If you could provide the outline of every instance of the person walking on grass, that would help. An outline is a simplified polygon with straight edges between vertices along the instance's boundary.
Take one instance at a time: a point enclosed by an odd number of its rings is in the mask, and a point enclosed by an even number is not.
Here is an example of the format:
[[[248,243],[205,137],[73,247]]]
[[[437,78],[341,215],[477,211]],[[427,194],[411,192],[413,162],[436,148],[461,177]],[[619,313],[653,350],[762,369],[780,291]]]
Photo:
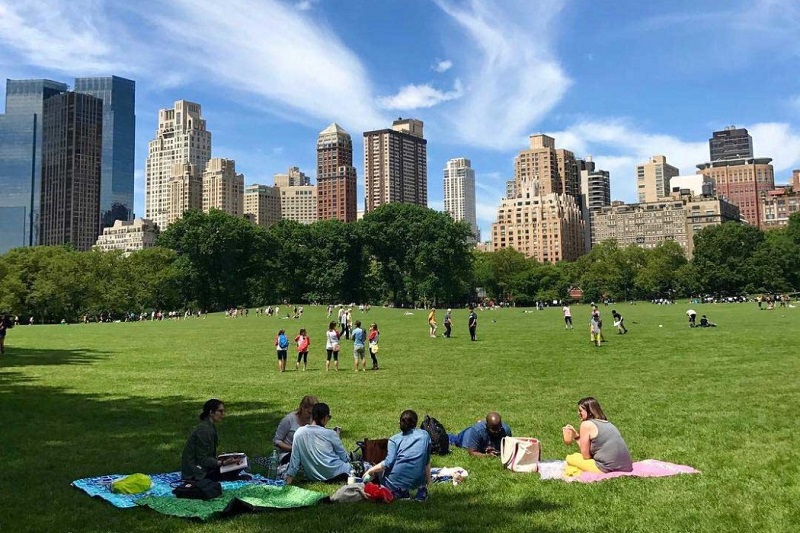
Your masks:
[[[476,341],[477,319],[477,315],[475,311],[474,307],[470,306],[470,311],[468,319],[468,327],[471,339],[471,341]]]
[[[435,307],[432,307],[428,317],[429,333],[430,337],[435,338],[436,336],[437,325],[435,313],[436,310]]]
[[[336,323],[332,321],[329,324],[329,328],[326,334],[326,350],[327,354],[326,365],[326,371],[330,370],[331,359],[333,358],[335,370],[339,372],[339,360],[338,358],[340,346],[339,342],[340,334],[336,329]]]
[[[614,325],[618,330],[618,334],[624,334],[628,332],[628,331],[624,324],[624,318],[616,310],[612,310],[612,316],[614,321]]]
[[[376,323],[371,323],[370,330],[368,338],[369,342],[369,350],[373,366],[372,365],[372,370],[376,371],[379,370],[378,361],[376,355],[378,351],[379,347],[379,340],[380,334]]]
[[[570,306],[565,304],[562,309],[564,318],[565,325],[565,329],[574,329],[572,321],[571,312]]]
[[[296,364],[296,370],[299,370],[301,359],[303,364],[303,371],[306,371],[307,367],[307,361],[308,351],[310,344],[310,338],[307,334],[305,329],[301,328],[298,335],[294,338],[297,345],[298,353]]]
[[[452,310],[448,308],[443,321],[446,330],[443,337],[450,338],[451,336],[452,320],[451,316]]]
[[[590,342],[600,348],[602,340],[601,325],[599,313],[593,313],[590,322]]]
[[[354,345],[353,349],[354,363],[354,369],[357,373],[359,366],[359,362],[361,363],[362,371],[366,371],[365,349],[366,339],[366,332],[361,327],[361,321],[357,320],[355,323],[355,327],[352,334]]]
[[[287,354],[288,353],[289,341],[285,334],[285,330],[280,329],[275,339],[275,343],[277,354],[279,372],[284,372],[286,368]]]

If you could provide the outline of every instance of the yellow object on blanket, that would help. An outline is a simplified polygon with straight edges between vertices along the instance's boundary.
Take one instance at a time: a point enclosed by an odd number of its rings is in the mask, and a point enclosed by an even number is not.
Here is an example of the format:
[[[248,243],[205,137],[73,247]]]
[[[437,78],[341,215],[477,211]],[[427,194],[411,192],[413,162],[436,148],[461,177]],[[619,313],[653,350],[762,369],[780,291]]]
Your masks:
[[[577,452],[569,455],[566,458],[566,464],[564,474],[567,477],[574,477],[578,476],[584,472],[599,473],[603,472],[598,468],[594,459],[584,459],[581,453]]]
[[[138,494],[149,490],[152,486],[152,482],[150,476],[140,473],[136,473],[117,480],[111,483],[111,491],[120,494]]]

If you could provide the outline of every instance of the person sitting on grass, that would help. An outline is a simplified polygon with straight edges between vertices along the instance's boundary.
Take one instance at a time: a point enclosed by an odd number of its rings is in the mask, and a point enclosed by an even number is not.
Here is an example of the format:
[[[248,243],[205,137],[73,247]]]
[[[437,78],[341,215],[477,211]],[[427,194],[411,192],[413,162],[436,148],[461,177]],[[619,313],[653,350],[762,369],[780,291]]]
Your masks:
[[[703,328],[712,327],[717,327],[717,325],[716,324],[711,322],[707,319],[706,315],[702,315],[700,321],[699,327]]]
[[[303,397],[297,409],[284,417],[279,424],[274,435],[273,443],[278,450],[280,460],[280,464],[288,464],[292,450],[294,436],[297,430],[311,422],[311,415],[313,406],[319,401],[316,396],[308,395]]]
[[[390,490],[396,499],[410,499],[409,489],[418,489],[414,498],[418,501],[426,501],[428,496],[428,487],[431,483],[431,440],[428,432],[417,428],[418,416],[413,410],[406,410],[401,413],[399,422],[400,432],[394,435],[389,439],[387,457],[367,470],[364,475],[364,482],[368,482],[372,476],[380,474],[380,484]]]
[[[512,435],[510,427],[502,421],[500,414],[496,412],[487,413],[486,420],[479,421],[475,424],[463,430],[457,435],[450,434],[450,443],[457,447],[466,448],[471,455],[478,457],[494,457],[499,456],[500,450],[500,445],[503,437]]]
[[[351,468],[348,455],[336,431],[326,429],[326,424],[331,420],[330,407],[324,403],[316,403],[312,409],[312,422],[308,425],[299,428],[294,434],[291,457],[286,474],[286,484],[292,484],[300,469],[303,469],[305,479],[309,481],[339,482],[346,481]]]
[[[632,471],[632,462],[628,448],[619,431],[613,424],[608,421],[598,401],[592,397],[585,397],[578,402],[578,413],[581,423],[578,432],[570,424],[563,427],[563,439],[565,444],[569,445],[577,441],[580,451],[567,456],[565,474],[569,476],[579,475],[583,472],[602,473],[619,471],[624,472]]]
[[[209,399],[204,405],[199,417],[201,421],[190,434],[183,449],[181,460],[181,473],[183,479],[199,480],[206,478],[214,481],[239,479],[243,468],[223,473],[220,473],[220,467],[235,463],[238,459],[230,458],[221,461],[217,457],[218,436],[216,426],[225,418],[225,410],[223,402],[217,399]]]

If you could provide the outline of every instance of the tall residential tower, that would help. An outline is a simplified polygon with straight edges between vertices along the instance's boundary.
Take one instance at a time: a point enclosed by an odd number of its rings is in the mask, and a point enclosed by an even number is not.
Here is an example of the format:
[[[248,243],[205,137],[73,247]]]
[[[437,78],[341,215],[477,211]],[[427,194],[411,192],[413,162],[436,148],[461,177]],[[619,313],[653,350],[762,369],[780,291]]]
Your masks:
[[[468,222],[476,242],[481,240],[477,225],[475,191],[475,172],[471,165],[471,160],[464,158],[456,158],[448,161],[444,170],[444,211],[450,214],[454,220]]]
[[[423,122],[415,119],[398,119],[393,122],[391,129],[364,132],[365,209],[367,213],[384,204],[394,202],[407,203],[427,206],[427,142],[423,136]]]
[[[349,133],[334,122],[319,134],[317,144],[317,220],[334,219],[352,223],[357,217],[357,179],[356,170],[353,164],[353,156],[352,139]]]
[[[149,144],[149,151],[146,163],[145,184],[145,218],[152,220],[158,226],[160,231],[164,231],[171,222],[181,217],[183,213],[171,213],[173,169],[175,165],[189,164],[188,170],[194,173],[192,183],[200,179],[211,154],[211,134],[206,128],[206,122],[201,115],[201,105],[180,99],[172,109],[160,109],[159,114],[159,122],[155,137]],[[179,174],[185,177],[185,171]]]

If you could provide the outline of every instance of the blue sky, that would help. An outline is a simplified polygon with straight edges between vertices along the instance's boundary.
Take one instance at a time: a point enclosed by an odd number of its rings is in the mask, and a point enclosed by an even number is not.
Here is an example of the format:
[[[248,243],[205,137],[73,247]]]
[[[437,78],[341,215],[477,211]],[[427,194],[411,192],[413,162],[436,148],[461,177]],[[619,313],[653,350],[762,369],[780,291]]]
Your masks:
[[[487,236],[507,179],[513,178],[513,156],[527,145],[528,134],[544,132],[556,137],[557,146],[573,150],[579,156],[592,155],[599,166],[612,172],[612,198],[635,202],[635,166],[654,154],[663,154],[686,175],[708,157],[707,141],[712,131],[733,124],[750,129],[757,157],[773,157],[777,182],[786,182],[792,168],[800,167],[800,81],[798,77],[800,4],[792,0],[728,0],[723,2],[618,0],[613,2],[538,0],[228,0],[224,1],[0,0],[0,73],[6,78],[50,78],[70,83],[74,77],[116,74],[137,81],[136,214],[143,215],[143,172],[148,143],[157,128],[157,111],[182,98],[200,103],[213,137],[212,156],[234,158],[247,183],[272,184],[272,175],[295,165],[314,177],[316,136],[335,120],[353,135],[355,163],[359,171],[359,207],[363,206],[362,132],[389,126],[395,117],[423,119],[428,142],[429,207],[442,209],[442,170],[450,157],[469,157],[476,171],[479,225]]]

